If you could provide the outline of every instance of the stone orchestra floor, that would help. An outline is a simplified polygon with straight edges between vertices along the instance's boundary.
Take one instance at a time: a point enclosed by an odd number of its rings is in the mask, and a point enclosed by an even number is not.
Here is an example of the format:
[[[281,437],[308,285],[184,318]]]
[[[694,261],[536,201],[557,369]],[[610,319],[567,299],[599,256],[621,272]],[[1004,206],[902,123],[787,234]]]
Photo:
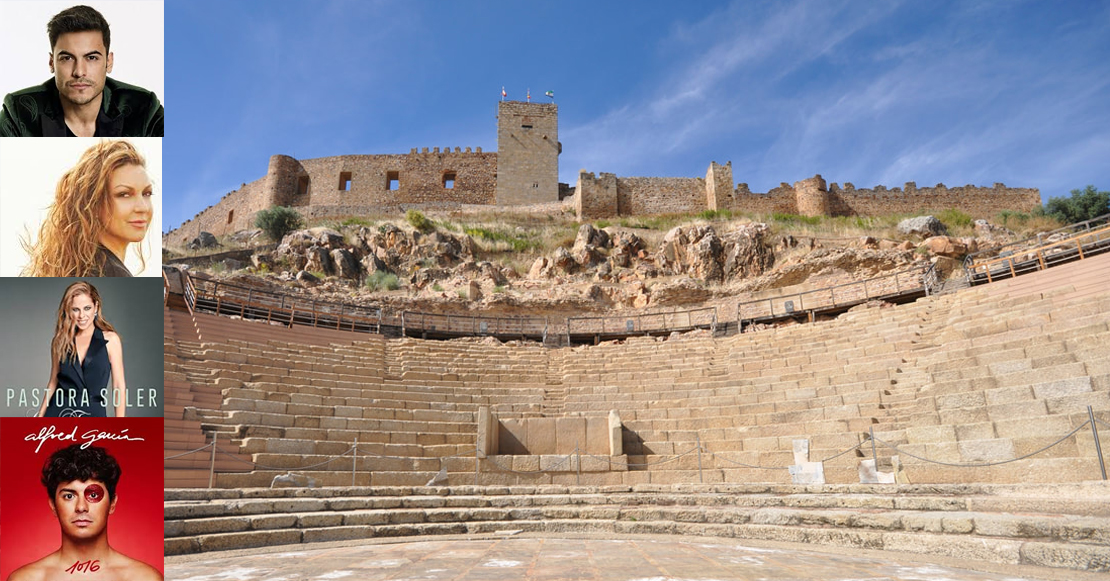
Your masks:
[[[939,564],[928,556],[885,555],[878,552],[829,549],[821,552],[778,546],[759,546],[717,538],[638,536],[619,539],[520,535],[511,537],[398,540],[299,545],[256,550],[169,557],[166,561],[166,579],[177,581],[283,581],[348,579],[355,581],[415,580],[676,581],[787,581],[1021,581],[1037,579],[1097,579],[1090,574],[995,565],[993,573],[960,568],[958,561]]]

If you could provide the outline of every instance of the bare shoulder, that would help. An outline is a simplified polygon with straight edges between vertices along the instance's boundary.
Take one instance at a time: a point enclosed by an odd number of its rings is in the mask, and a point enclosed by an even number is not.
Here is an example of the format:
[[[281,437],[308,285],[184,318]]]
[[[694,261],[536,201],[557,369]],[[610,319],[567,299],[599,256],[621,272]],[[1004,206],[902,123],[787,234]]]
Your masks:
[[[118,552],[114,555],[112,571],[114,578],[124,581],[163,581],[164,577],[158,570],[144,562],[129,557]]]
[[[51,565],[56,565],[56,561],[57,553],[52,553],[45,557],[16,569],[7,579],[10,581],[44,581],[47,577],[46,573]]]
[[[120,339],[118,335],[115,331],[104,331],[103,335],[105,339],[109,344],[114,343],[118,343]]]

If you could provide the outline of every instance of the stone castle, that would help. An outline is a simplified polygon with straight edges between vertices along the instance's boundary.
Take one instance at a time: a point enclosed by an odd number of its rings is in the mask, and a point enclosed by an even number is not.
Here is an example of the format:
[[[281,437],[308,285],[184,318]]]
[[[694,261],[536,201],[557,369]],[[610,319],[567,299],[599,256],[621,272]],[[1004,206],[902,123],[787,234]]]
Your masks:
[[[949,188],[943,184],[922,188],[909,181],[901,188],[856,189],[851,183],[827,185],[820,175],[760,193],[751,192],[746,183],[734,184],[731,164],[710,163],[705,178],[620,177],[613,174],[580,171],[575,188],[558,182],[558,158],[562,148],[558,138],[558,109],[554,103],[498,102],[498,152],[492,153],[476,148],[412,149],[409,154],[348,155],[299,160],[280,154],[271,157],[266,175],[225,195],[221,200],[163,236],[163,245],[181,245],[205,231],[221,236],[252,227],[255,212],[276,205],[294,207],[308,219],[355,216],[410,208],[447,209],[470,205],[516,206],[555,203],[572,194],[579,221],[619,216],[726,210],[807,215],[877,215],[957,208],[977,217],[991,217],[1003,210],[1029,211],[1040,205],[1040,193],[1036,188],[1009,188],[998,182],[992,187],[968,186]]]

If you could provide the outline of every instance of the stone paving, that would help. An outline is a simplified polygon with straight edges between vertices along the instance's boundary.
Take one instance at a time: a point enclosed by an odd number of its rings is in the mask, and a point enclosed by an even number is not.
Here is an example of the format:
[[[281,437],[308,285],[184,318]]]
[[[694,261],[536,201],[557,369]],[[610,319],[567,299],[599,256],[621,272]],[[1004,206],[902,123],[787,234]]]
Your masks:
[[[405,580],[668,581],[826,581],[1023,581],[1039,578],[973,571],[913,561],[837,553],[802,552],[783,548],[763,548],[725,542],[720,539],[629,538],[619,539],[515,537],[503,538],[422,541],[318,547],[294,546],[273,552],[205,554],[166,559],[166,579],[178,581],[279,581],[341,579],[365,581]]]

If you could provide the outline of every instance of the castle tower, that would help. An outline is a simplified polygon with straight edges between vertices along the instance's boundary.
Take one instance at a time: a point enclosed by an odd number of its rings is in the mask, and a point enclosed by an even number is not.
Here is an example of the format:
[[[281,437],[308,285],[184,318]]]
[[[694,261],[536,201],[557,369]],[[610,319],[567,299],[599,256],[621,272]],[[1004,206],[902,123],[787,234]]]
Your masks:
[[[498,108],[498,163],[495,199],[497,205],[519,205],[558,201],[558,156],[562,150],[558,138],[557,106],[553,103],[530,103],[515,101],[500,101]]]

